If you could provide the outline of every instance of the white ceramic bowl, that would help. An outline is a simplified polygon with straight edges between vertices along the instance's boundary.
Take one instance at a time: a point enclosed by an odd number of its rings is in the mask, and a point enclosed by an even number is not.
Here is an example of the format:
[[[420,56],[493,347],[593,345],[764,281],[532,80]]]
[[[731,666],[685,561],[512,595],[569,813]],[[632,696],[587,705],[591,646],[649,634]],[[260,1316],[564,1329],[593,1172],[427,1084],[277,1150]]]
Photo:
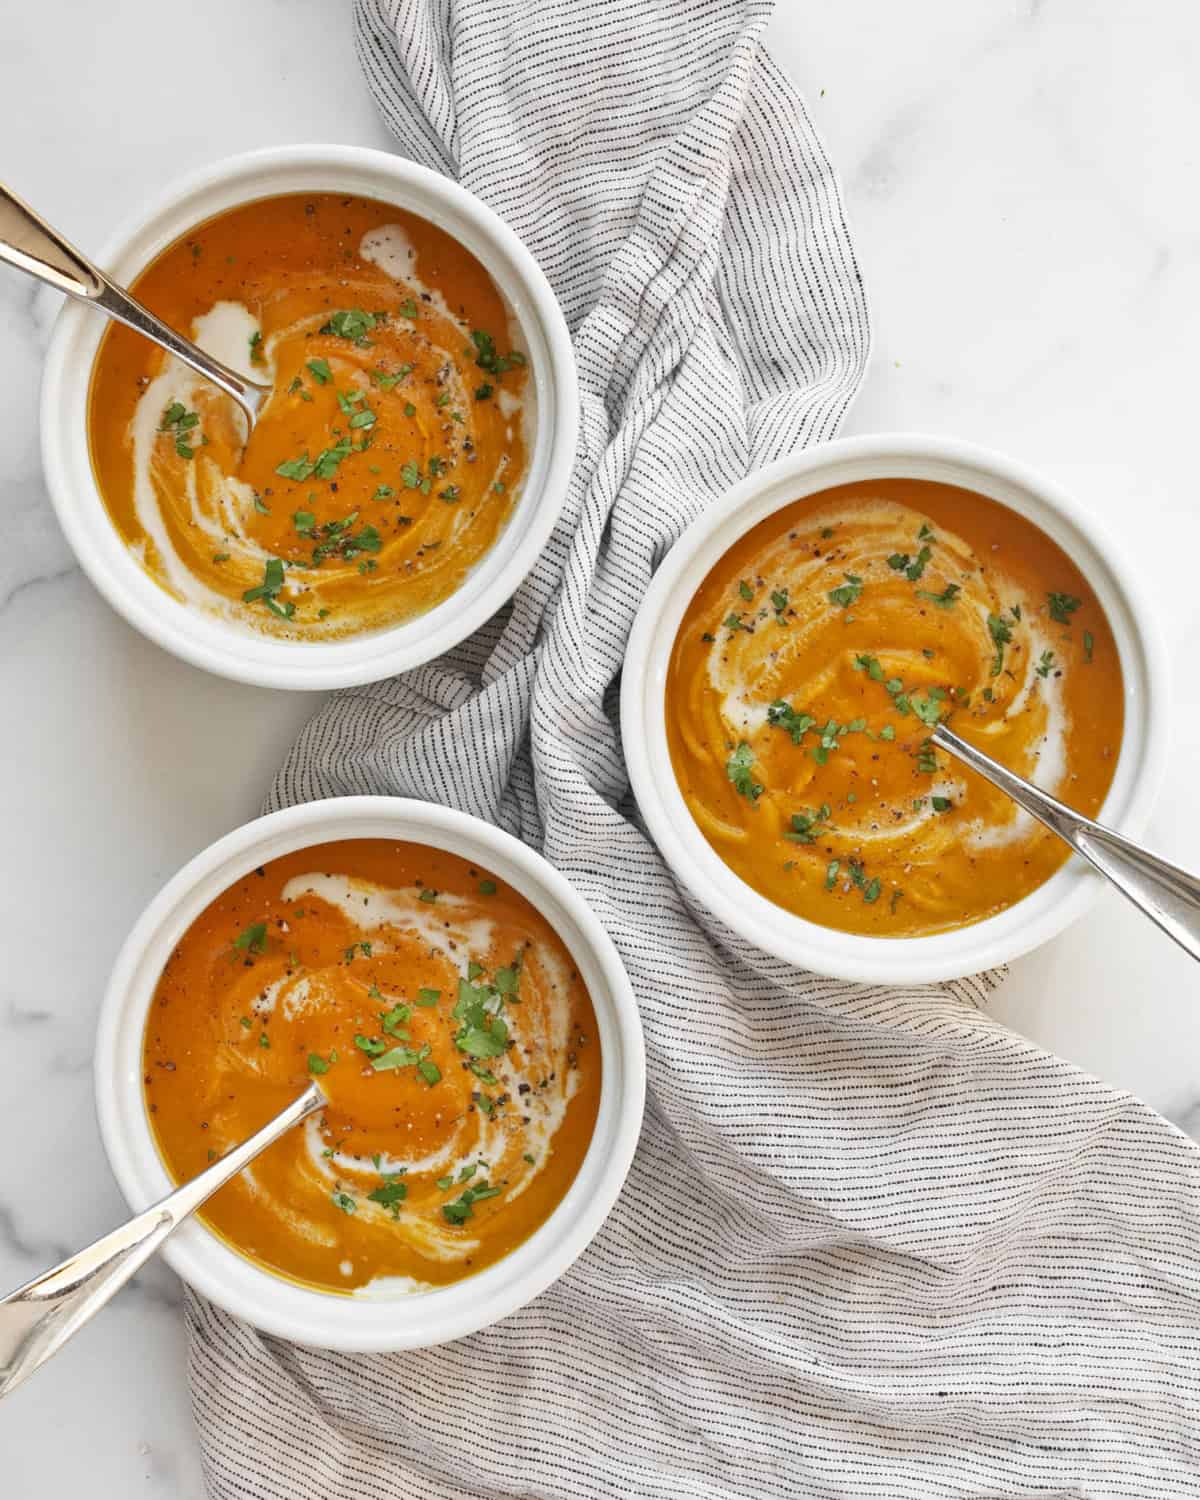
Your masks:
[[[558,302],[537,263],[502,219],[467,190],[431,170],[388,153],[356,147],[313,145],[261,150],[221,161],[188,177],[110,239],[94,259],[125,285],[164,249],[193,226],[235,205],[282,193],[330,191],[368,196],[396,204],[434,222],[459,240],[483,263],[508,300],[524,335],[536,399],[535,434],[525,486],[506,528],[470,576],[469,583],[424,615],[392,628],[337,642],[292,642],[255,635],[171,598],[142,568],[113,527],[95,482],[87,438],[87,397],[93,361],[108,320],[94,310],[69,300],[59,314],[47,357],[40,404],[43,463],[50,494],[67,539],[97,589],[135,628],[182,659],[223,676],[267,687],[325,689],[374,681],[433,659],[472,633],[513,595],[548,540],[563,504],[575,451],[578,416],[576,372],[570,338]]]
[[[348,1351],[378,1351],[425,1347],[455,1339],[495,1322],[531,1300],[566,1270],[592,1239],[614,1204],[629,1169],[640,1130],[645,1090],[644,1048],[636,1000],[615,947],[580,895],[545,860],[513,837],[470,816],[431,804],[389,797],[351,797],[308,803],[263,817],[232,832],[192,859],[153,900],[136,924],[117,959],[101,1009],[95,1059],[95,1086],[101,1135],[112,1169],[132,1210],[141,1211],[174,1187],[156,1150],[144,1103],[141,1058],[145,1018],[164,963],[182,934],[205,907],[232,883],[266,860],[332,840],[379,837],[413,841],[454,852],[486,867],[527,898],[549,921],[569,949],[593,1000],[602,1055],[601,1097],[593,1138],[578,1174],[558,1208],[531,1237],[502,1260],[457,1284],[389,1299],[364,1299],[307,1289],[269,1273],[235,1251],[194,1219],[178,1229],[162,1252],[177,1273],[204,1296],[268,1333],[313,1346]]]
[[[1107,541],[1084,509],[1057,487],[1006,458],[963,442],[915,435],[878,435],[835,441],[771,465],[745,479],[687,529],[659,568],[638,612],[626,655],[621,698],[622,738],[633,789],[649,831],[675,874],[704,907],[761,949],[817,973],[866,982],[922,982],[965,976],[1008,961],[1052,938],[1083,912],[1102,886],[1101,877],[1075,857],[1042,886],[997,916],[954,931],[924,937],[889,939],[847,934],[809,922],[778,907],[743,882],[712,850],[686,806],[672,770],[666,733],[664,691],[672,648],[683,613],[709,570],[739,538],[766,517],[795,500],[844,483],[891,477],[925,479],[963,487],[997,500],[1032,521],[1061,546],[1087,576],[1108,616],[1118,646],[1125,684],[1125,728],[1117,769],[1099,818],[1127,835],[1143,828],[1158,792],[1167,746],[1167,676],[1164,652],[1140,592],[1128,579],[1119,549]]]

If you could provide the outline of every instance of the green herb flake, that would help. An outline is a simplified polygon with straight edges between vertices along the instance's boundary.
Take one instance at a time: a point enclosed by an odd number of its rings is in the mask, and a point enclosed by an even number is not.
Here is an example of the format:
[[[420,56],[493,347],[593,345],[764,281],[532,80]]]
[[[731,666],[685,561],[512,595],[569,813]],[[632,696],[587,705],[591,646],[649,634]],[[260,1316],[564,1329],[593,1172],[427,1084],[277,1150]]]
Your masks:
[[[930,592],[926,590],[916,590],[916,597],[927,601],[942,609],[949,609],[953,607],[961,590],[960,586],[950,582],[940,594]],[[932,656],[934,652],[926,650],[925,654]]]
[[[762,793],[764,787],[753,779],[752,772],[754,761],[753,751],[747,742],[741,741],[727,762],[726,769],[727,776],[739,794],[754,802]]]
[[[1093,659],[1094,643],[1094,637],[1091,631],[1085,630],[1083,634],[1084,660],[1086,664],[1091,664]]]
[[[1004,648],[1012,640],[1012,627],[1002,617],[989,613],[987,623],[991,638],[996,648],[996,652],[991,669],[992,677],[998,676],[1003,668]]]
[[[496,894],[497,888],[496,882],[490,879],[481,879],[478,884],[478,890],[480,895],[492,895]]]
[[[342,1191],[334,1191],[331,1196],[333,1204],[350,1216],[356,1212],[357,1204],[351,1196]]]
[[[376,326],[378,319],[374,314],[356,308],[334,312],[326,323],[320,329],[321,334],[329,334],[365,345],[369,343],[365,338],[366,333]]]
[[[441,990],[432,988],[423,987],[418,989],[415,1004],[427,1008],[437,1005],[441,997]]]
[[[386,1177],[384,1183],[379,1187],[367,1194],[368,1201],[377,1203],[386,1209],[396,1211],[399,1204],[407,1198],[407,1186],[403,1181],[398,1181],[393,1177]]]
[[[330,1067],[330,1062],[326,1059],[315,1053],[309,1053],[307,1063],[309,1072],[316,1075],[322,1075],[328,1072]]]
[[[267,928],[265,922],[259,922],[248,925],[234,940],[233,946],[237,949],[242,951],[260,955],[266,951],[267,941]]]
[[[1070,624],[1070,616],[1081,607],[1082,601],[1078,598],[1065,593],[1052,592],[1046,594],[1051,619],[1059,623]]]
[[[831,603],[844,609],[854,605],[862,594],[863,580],[859,576],[845,573],[846,583],[830,591],[827,596]]]
[[[786,700],[779,699],[772,702],[768,707],[768,725],[785,729],[794,744],[800,744],[805,734],[816,725],[816,719],[809,713],[795,710]]]
[[[274,472],[281,477],[298,482],[303,482],[313,475],[315,466],[310,459],[306,450],[300,458],[284,461],[277,465]]]

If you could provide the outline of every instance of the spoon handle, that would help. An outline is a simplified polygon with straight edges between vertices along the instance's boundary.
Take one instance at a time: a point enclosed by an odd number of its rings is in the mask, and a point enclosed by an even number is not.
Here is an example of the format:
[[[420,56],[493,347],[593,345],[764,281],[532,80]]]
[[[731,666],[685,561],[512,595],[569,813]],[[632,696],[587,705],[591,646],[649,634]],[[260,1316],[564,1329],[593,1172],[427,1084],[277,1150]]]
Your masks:
[[[228,1152],[210,1167],[115,1230],[0,1300],[0,1399],[9,1394],[76,1333],[127,1282],[181,1222],[282,1134],[327,1104],[315,1083],[246,1141]]]
[[[1004,792],[1080,854],[1194,958],[1200,959],[1200,879],[1064,804],[1003,766],[940,723],[932,733],[933,744],[953,755]]]
[[[231,396],[247,415],[252,426],[265,388],[248,380],[169,327],[113,281],[8,188],[0,182],[0,260],[69,295],[89,303],[153,341]]]

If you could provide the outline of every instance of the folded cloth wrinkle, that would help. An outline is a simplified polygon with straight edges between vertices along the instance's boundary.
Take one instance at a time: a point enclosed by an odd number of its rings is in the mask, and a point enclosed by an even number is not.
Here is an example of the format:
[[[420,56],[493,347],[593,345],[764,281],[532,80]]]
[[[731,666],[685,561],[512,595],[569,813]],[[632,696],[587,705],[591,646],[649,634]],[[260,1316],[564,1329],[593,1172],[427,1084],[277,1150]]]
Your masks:
[[[423,1352],[350,1357],[280,1344],[189,1294],[190,1376],[209,1485],[216,1500],[453,1500],[519,1496],[539,1500],[780,1500],[784,1498],[1200,1497],[1200,1151],[1146,1107],[1004,1029],[984,1008],[998,975],[899,990],[820,979],[753,950],[680,893],[638,823],[622,761],[615,695],[627,633],[652,572],[685,525],[754,467],[835,435],[864,374],[870,337],[866,299],[832,171],[799,97],[761,47],[768,0],[356,0],[362,70],[402,153],[459,179],[506,217],[547,271],[572,329],[581,381],[581,434],[568,496],[552,541],[509,607],[450,656],[386,683],[337,695],[302,733],[272,789],[269,806],[366,791],[441,801],[495,822],[543,851],[583,893],[619,947],[638,996],[646,1034],[650,1095],[642,1142],[623,1195],[592,1247],[531,1306],[467,1340]]]

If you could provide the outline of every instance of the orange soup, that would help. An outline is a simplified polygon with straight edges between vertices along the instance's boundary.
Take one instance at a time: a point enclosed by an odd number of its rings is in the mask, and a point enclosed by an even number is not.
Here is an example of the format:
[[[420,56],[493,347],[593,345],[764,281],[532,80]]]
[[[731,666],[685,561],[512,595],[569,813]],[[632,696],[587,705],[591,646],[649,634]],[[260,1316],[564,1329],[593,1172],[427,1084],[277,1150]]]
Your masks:
[[[317,1077],[329,1106],[281,1139],[211,1199],[201,1216],[236,1249],[275,1272],[326,1291],[401,1292],[452,1283],[500,1259],[538,1228],[562,1200],[586,1155],[598,1109],[602,1064],[591,1000],[561,940],[531,904],[496,877],[450,853],[382,840],[349,840],[289,854],[245,876],[210,905],[182,937],[159,981],[144,1036],[144,1097],[160,1153],[173,1178],[188,1179],[259,1127]]]
[[[243,416],[230,399],[145,339],[120,326],[106,332],[93,370],[88,427],[95,473],[112,521],[147,572],[174,597],[252,631],[299,640],[330,640],[400,623],[431,608],[456,590],[498,537],[521,490],[532,409],[526,360],[510,310],[485,268],[455,239],[421,218],[379,201],[322,194],[296,194],[258,201],[220,214],[171,246],[133,283],[132,290],[150,309],[222,361],[274,390],[246,444]]]
[[[1063,551],[1027,519],[976,493],[925,481],[896,479],[844,485],[791,504],[750,530],[712,569],[688,607],[674,645],[666,691],[667,733],[676,778],[704,838],[731,869],[770,901],[811,921],[856,934],[911,937],[959,927],[1002,911],[1043,883],[1069,857],[1067,847],[983,780],[932,747],[929,736],[940,719],[1004,764],[1090,816],[1098,812],[1114,775],[1123,726],[1123,676],[1111,628],[1088,582]]]

